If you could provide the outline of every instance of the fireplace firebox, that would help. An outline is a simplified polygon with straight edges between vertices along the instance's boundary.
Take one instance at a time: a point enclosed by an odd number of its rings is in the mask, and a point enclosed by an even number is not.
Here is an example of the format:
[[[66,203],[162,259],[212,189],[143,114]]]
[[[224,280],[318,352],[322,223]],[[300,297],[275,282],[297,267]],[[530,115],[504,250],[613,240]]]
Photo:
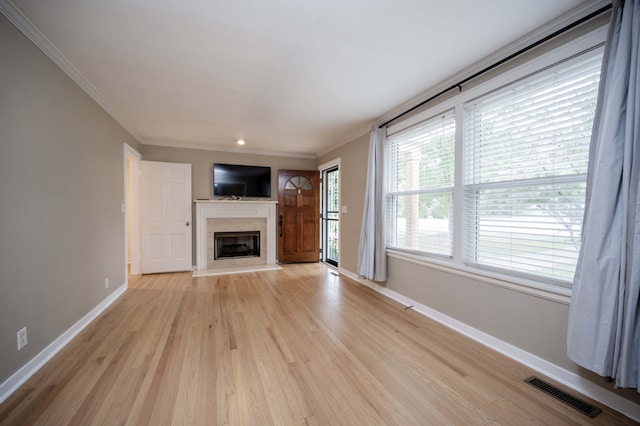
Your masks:
[[[214,232],[214,248],[215,246],[214,256],[215,260],[222,259],[244,257],[260,257],[260,231],[244,231],[240,232]]]

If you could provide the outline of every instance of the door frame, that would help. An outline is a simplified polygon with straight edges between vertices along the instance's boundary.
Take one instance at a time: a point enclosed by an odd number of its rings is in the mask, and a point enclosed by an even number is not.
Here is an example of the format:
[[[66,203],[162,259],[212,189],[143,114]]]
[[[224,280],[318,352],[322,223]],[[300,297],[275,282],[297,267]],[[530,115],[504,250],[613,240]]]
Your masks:
[[[126,275],[140,275],[140,177],[140,162],[142,158],[141,154],[128,144],[124,142],[123,147],[124,190],[124,200],[123,204],[124,222],[124,242],[125,248],[124,253],[124,259]],[[131,270],[128,269],[129,261],[131,262]],[[129,216],[131,219],[131,226],[129,226]]]
[[[320,219],[320,234],[319,238],[320,240],[322,253],[321,254],[321,262],[331,267],[336,267],[329,263],[325,262],[326,247],[324,245],[322,215],[324,210],[325,188],[323,177],[323,172],[329,169],[338,168],[339,187],[338,194],[338,204],[340,207],[338,223],[338,268],[339,269],[341,265],[341,229],[342,215],[341,196],[342,190],[341,167],[341,157],[336,158],[318,166],[318,169],[320,173],[321,182],[320,206],[319,204],[321,218]]]

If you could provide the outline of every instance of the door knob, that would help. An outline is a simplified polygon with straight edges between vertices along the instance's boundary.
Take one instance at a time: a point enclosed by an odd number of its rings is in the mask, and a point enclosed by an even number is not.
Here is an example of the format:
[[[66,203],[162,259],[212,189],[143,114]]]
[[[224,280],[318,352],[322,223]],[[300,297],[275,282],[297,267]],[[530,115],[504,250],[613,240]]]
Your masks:
[[[187,228],[189,226],[190,224],[190,223],[188,220],[186,223]]]

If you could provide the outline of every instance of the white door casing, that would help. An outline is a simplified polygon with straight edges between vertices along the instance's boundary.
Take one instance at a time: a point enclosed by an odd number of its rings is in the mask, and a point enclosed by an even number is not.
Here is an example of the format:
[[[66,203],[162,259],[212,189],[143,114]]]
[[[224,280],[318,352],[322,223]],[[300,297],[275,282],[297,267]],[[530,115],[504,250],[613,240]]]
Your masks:
[[[145,274],[178,271],[192,270],[192,235],[191,164],[140,161],[141,179],[141,273]]]
[[[130,275],[140,275],[140,182],[140,167],[141,155],[129,145],[124,142],[125,198],[125,212],[126,210],[125,225],[126,229],[125,234],[125,269],[129,260],[130,263]]]

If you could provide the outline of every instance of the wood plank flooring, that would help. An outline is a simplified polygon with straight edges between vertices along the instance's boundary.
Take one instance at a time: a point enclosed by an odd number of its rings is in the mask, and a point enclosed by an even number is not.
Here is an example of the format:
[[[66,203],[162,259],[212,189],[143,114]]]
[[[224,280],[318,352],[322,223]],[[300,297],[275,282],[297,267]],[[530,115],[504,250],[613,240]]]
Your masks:
[[[132,277],[128,291],[14,394],[0,406],[0,424],[16,425],[33,424],[107,424],[154,425],[175,424],[220,425],[343,425],[544,424],[635,424],[629,419],[601,405],[604,412],[593,420],[522,382],[534,372],[361,285],[334,273],[322,264],[285,265],[282,270],[193,278],[187,273]]]

